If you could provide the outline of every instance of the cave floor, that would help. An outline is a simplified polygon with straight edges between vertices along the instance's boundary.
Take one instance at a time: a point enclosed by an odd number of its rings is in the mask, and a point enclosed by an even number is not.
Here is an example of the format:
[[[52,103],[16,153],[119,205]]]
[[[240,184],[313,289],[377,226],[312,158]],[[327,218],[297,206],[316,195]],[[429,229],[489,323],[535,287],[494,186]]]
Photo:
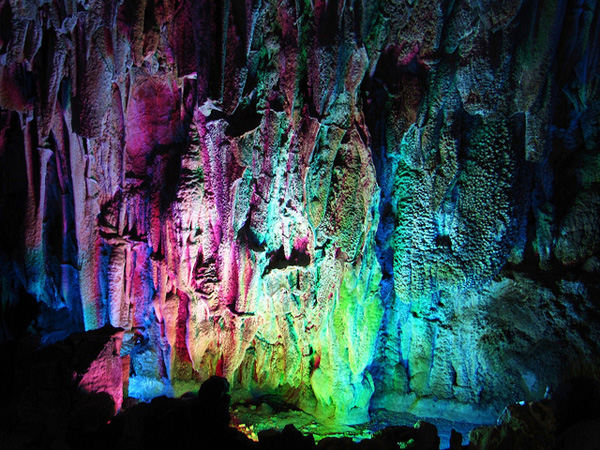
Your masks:
[[[375,409],[370,412],[371,420],[363,424],[352,426],[337,425],[333,426],[320,423],[311,415],[300,410],[288,409],[278,410],[265,403],[258,405],[237,403],[231,407],[232,425],[256,441],[259,432],[271,429],[281,430],[288,424],[292,424],[304,434],[312,434],[317,442],[324,437],[349,437],[356,441],[369,438],[377,431],[389,426],[414,426],[420,419],[434,424],[437,428],[440,439],[440,449],[449,449],[449,441],[452,428],[463,435],[463,445],[468,444],[468,434],[472,429],[485,424],[481,423],[469,423],[436,418],[422,418],[409,413],[395,412],[383,409]]]

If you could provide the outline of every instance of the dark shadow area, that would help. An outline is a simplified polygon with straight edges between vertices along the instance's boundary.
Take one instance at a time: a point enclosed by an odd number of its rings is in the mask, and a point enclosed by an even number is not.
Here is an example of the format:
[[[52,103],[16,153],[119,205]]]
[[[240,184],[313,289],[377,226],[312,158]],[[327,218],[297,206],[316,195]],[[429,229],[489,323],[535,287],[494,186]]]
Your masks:
[[[257,103],[256,96],[252,95],[248,101],[240,103],[233,114],[227,117],[228,126],[225,131],[225,134],[230,137],[238,137],[256,128],[260,125],[263,116],[257,112]]]
[[[115,402],[112,396],[105,392],[90,392],[79,386],[117,330],[110,326],[86,333],[76,333],[61,342],[46,346],[41,346],[39,337],[33,336],[9,342],[0,348],[0,445],[1,449],[25,449],[66,448],[77,449],[89,448],[101,427],[115,415]],[[110,373],[102,373],[100,377],[110,377]]]
[[[291,249],[290,257],[286,258],[283,246],[276,251],[276,252],[269,255],[270,258],[269,263],[265,269],[264,273],[265,275],[274,270],[279,270],[294,266],[299,267],[307,267],[310,263],[311,259],[309,254],[294,248]]]
[[[172,449],[309,450],[339,450],[346,449],[369,450],[390,450],[400,448],[420,450],[436,450],[440,448],[440,437],[436,425],[420,420],[413,426],[386,426],[371,433],[371,438],[356,442],[350,437],[328,436],[316,443],[312,434],[304,434],[291,423],[282,428],[259,431],[257,443],[233,426],[230,410],[229,382],[224,378],[212,375],[196,393],[186,393],[179,399],[160,396],[145,404],[129,398],[125,403],[126,407],[116,415],[114,398],[106,392],[85,392],[76,385],[117,330],[105,327],[99,330],[75,334],[56,344],[40,348],[38,340],[31,338],[14,341],[0,348],[0,448],[13,450],[55,448],[79,450],[123,448],[157,450]],[[600,388],[595,380],[579,378],[562,384],[543,401],[509,405],[500,416],[497,425],[476,428],[470,433],[468,446],[463,446],[461,434],[452,429],[449,441],[450,449],[560,449],[593,448],[590,444],[597,441],[600,419]],[[261,404],[268,404],[273,416],[294,409],[275,395],[264,395],[256,401]]]

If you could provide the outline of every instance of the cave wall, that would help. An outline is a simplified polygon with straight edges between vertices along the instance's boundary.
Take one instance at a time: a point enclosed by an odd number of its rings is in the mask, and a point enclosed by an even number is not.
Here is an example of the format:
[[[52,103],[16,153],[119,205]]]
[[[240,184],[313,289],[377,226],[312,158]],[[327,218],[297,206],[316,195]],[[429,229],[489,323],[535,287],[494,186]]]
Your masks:
[[[598,378],[598,315],[600,228],[599,85],[600,7],[595,0],[317,1],[232,0],[32,1],[4,0],[0,2],[0,327],[2,342],[35,332],[51,343],[74,332],[110,324],[125,330],[121,353],[131,358],[129,393],[143,397],[165,392],[180,394],[214,373],[228,377],[240,390],[257,395],[276,392],[309,412],[345,423],[364,422],[370,405],[440,415],[448,411],[490,411],[516,399],[534,399],[570,377]]]

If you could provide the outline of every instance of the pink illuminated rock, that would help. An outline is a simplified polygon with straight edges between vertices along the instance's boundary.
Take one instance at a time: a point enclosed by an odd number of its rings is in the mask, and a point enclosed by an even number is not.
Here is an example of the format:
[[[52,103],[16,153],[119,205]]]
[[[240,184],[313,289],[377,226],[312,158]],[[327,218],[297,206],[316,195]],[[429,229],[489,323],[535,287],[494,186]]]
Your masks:
[[[149,168],[150,159],[155,148],[171,144],[175,138],[180,112],[176,85],[174,79],[166,73],[160,76],[149,77],[144,72],[136,75],[134,71],[131,92],[127,93],[129,97],[126,109],[125,119],[127,123],[125,134],[126,147],[128,156],[125,170],[135,176],[144,176]]]
[[[200,0],[167,1],[57,0],[43,2],[0,0],[0,341],[39,331],[45,343],[108,325],[124,329],[123,336],[108,339],[80,373],[82,389],[108,393],[119,408],[123,384],[132,397],[144,399],[187,392],[214,374],[226,377],[240,396],[275,394],[325,420],[347,424],[365,422],[374,406],[444,416],[456,411],[489,417],[512,400],[541,398],[545,390],[575,373],[598,380],[600,329],[597,322],[595,265],[599,250],[598,63],[597,42],[599,2],[452,1]]]
[[[79,389],[91,394],[106,393],[114,400],[115,412],[120,410],[123,400],[124,381],[123,376],[123,366],[128,364],[120,355],[123,336],[123,331],[108,326],[85,334],[79,338],[75,336],[70,338],[75,345],[74,363],[76,364],[76,370],[73,377],[78,380],[77,385]],[[91,359],[89,365],[84,368],[86,359]],[[97,349],[101,349],[97,354],[93,354]]]

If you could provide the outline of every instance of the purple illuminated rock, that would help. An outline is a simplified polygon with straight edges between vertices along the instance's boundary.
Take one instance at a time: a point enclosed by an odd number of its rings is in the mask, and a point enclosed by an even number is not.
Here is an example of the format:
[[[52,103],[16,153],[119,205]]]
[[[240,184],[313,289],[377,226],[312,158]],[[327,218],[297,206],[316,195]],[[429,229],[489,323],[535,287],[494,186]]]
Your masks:
[[[123,362],[120,354],[123,336],[123,331],[114,329],[108,326],[86,333],[81,344],[77,344],[78,338],[74,335],[69,338],[77,345],[73,361],[77,368],[73,375],[78,380],[77,387],[83,391],[90,393],[105,393],[111,396],[114,403],[115,412],[120,410],[123,400]],[[94,346],[103,344],[100,351],[97,355],[83,355],[84,351]],[[85,369],[79,369],[84,366],[85,359],[90,357],[94,358]]]
[[[509,402],[540,399],[546,390],[575,375],[598,379],[599,347],[595,268],[599,250],[598,61],[597,52],[599,3],[552,1],[324,1],[66,1],[41,2],[0,0],[0,338],[2,343],[30,333],[41,333],[45,343],[108,324],[124,329],[121,356],[130,363],[120,382],[109,348],[84,377],[86,387],[102,386],[120,404],[116,386],[124,383],[132,397],[146,398],[185,392],[216,374],[227,378],[241,396],[276,394],[321,418],[347,424],[366,421],[371,405],[434,415],[470,414],[473,420],[492,417]]]

